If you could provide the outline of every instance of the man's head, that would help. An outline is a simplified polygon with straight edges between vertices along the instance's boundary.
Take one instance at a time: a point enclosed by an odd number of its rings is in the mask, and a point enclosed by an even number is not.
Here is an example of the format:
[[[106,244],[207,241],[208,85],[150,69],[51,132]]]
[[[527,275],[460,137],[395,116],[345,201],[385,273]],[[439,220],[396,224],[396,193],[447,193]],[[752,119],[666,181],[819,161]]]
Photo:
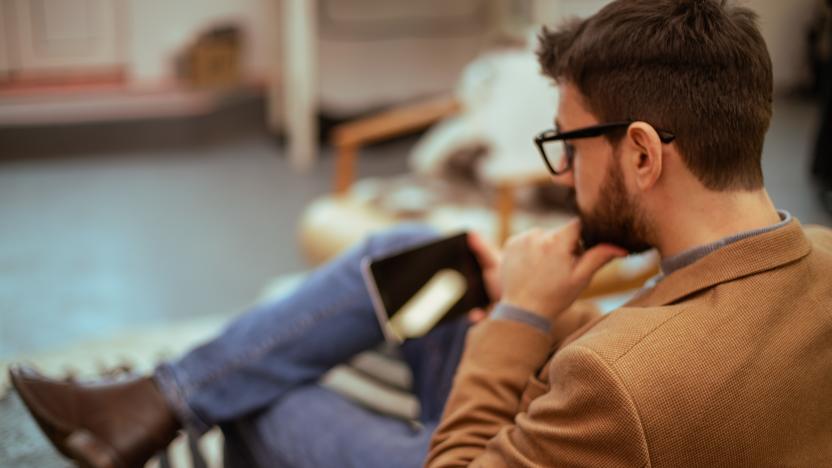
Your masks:
[[[762,190],[763,180],[760,160],[764,138],[771,117],[772,75],[769,53],[756,25],[756,15],[747,9],[716,0],[617,0],[588,19],[569,23],[556,31],[542,30],[538,57],[544,73],[556,80],[562,90],[557,123],[562,132],[603,123],[632,120],[636,123],[601,137],[568,141],[575,149],[574,166],[565,183],[573,185],[584,226],[584,241],[588,244],[611,242],[636,252],[655,244],[653,233],[658,213],[656,195],[659,184],[691,183],[682,179],[688,176],[701,189],[712,193]],[[656,129],[667,130],[675,135],[674,143],[663,143]]]

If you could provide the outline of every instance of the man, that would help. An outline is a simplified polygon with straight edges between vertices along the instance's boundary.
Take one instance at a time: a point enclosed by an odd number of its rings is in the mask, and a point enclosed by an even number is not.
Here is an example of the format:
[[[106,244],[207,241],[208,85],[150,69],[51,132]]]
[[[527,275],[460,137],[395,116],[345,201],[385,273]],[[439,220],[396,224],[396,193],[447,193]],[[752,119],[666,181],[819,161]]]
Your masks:
[[[557,180],[574,188],[581,219],[556,232],[534,230],[511,239],[501,256],[473,237],[497,307],[467,333],[467,321],[448,324],[422,339],[406,342],[401,350],[414,370],[417,393],[423,405],[421,431],[357,408],[326,390],[311,384],[325,369],[382,339],[358,272],[358,259],[432,236],[427,231],[408,229],[375,237],[317,272],[290,299],[247,313],[214,341],[157,370],[154,379],[94,387],[56,383],[23,368],[11,371],[17,389],[56,447],[92,466],[137,465],[169,439],[180,422],[196,432],[218,423],[236,439],[246,440],[256,463],[265,466],[419,466],[456,466],[824,466],[832,463],[832,352],[832,234],[820,228],[803,229],[796,220],[774,208],[763,187],[759,158],[771,114],[772,76],[768,53],[749,10],[710,0],[618,0],[588,19],[542,34],[539,56],[544,72],[558,82],[561,94],[556,127],[535,139]],[[585,310],[573,303],[596,270],[616,256],[654,246],[662,256],[662,274],[623,308],[588,322]],[[563,142],[563,154],[549,152],[551,142]]]

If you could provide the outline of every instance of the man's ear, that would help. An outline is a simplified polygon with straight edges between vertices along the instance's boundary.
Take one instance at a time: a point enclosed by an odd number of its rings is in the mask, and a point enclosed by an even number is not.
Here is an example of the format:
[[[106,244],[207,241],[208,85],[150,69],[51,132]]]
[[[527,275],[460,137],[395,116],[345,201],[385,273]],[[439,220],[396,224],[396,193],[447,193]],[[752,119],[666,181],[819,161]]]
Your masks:
[[[639,189],[643,191],[647,190],[654,186],[661,176],[663,167],[662,144],[659,135],[651,125],[643,122],[635,122],[629,126],[627,133],[628,144],[630,151],[629,169],[634,175],[634,179]]]

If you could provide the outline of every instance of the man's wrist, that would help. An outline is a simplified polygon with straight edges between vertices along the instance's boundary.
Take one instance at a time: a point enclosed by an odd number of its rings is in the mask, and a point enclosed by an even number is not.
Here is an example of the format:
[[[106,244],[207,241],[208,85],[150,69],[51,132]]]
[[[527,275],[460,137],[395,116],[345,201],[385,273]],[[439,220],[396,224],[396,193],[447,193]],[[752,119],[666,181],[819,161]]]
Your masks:
[[[508,320],[523,323],[539,330],[544,333],[549,333],[551,329],[551,321],[543,316],[521,307],[505,302],[499,302],[490,315],[491,319],[502,320]]]

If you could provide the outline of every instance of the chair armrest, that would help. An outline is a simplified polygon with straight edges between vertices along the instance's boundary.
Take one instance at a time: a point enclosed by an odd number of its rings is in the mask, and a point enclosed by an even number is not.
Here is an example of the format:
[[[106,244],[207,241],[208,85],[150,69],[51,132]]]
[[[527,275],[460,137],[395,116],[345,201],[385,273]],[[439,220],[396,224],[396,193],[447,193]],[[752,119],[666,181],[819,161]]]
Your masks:
[[[358,150],[363,146],[425,128],[442,119],[458,112],[462,106],[454,96],[443,96],[398,107],[368,117],[355,120],[339,125],[333,129],[331,141],[336,150],[336,166],[334,186],[335,193],[343,193],[348,190],[354,179],[355,158]]]

